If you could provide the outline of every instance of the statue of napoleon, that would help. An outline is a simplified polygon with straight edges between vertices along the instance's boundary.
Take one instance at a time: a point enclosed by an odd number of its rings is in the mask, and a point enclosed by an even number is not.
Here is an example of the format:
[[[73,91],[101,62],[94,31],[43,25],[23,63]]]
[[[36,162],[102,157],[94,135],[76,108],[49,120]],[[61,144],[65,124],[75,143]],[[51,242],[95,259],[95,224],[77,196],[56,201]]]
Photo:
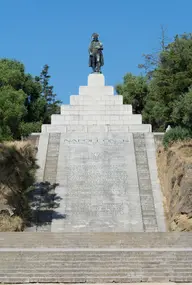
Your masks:
[[[101,66],[105,65],[104,64],[103,49],[103,45],[99,40],[99,35],[97,33],[93,33],[92,36],[92,40],[89,46],[89,67],[92,67],[93,71],[93,73],[101,73]]]

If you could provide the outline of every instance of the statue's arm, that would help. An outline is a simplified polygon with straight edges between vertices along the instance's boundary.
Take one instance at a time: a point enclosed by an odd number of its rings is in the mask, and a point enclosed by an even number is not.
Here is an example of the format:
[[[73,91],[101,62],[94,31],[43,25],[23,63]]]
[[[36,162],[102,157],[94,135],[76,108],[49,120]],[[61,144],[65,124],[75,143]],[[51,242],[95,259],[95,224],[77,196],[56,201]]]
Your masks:
[[[103,45],[100,41],[99,44],[98,48],[102,50],[104,49],[103,46]]]
[[[89,54],[93,53],[92,52],[92,44],[90,44],[88,50]]]

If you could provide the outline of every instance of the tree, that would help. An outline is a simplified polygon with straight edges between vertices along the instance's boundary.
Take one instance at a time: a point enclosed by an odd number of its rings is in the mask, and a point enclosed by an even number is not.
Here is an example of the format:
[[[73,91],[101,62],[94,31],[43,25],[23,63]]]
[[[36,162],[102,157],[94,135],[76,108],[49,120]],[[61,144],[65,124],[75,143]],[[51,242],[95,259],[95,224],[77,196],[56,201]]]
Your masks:
[[[148,93],[148,89],[147,78],[142,76],[135,76],[130,73],[128,73],[124,76],[123,83],[116,86],[116,90],[118,94],[123,95],[123,103],[126,104],[132,104],[133,106],[133,113],[140,114],[142,113],[145,103],[146,97]]]
[[[174,125],[184,127],[189,129],[192,130],[192,89],[190,88],[189,92],[186,93],[179,96],[178,100],[175,100],[173,106],[172,118],[173,122]]]
[[[0,140],[19,139],[23,136],[27,136],[32,132],[39,132],[41,128],[42,123],[50,123],[51,114],[58,113],[60,101],[56,101],[56,94],[53,93],[53,86],[48,85],[50,77],[48,74],[49,65],[45,65],[40,77],[34,77],[30,74],[26,74],[24,65],[19,61],[7,59],[0,59]]]
[[[43,123],[46,124],[50,123],[51,121],[51,115],[54,114],[58,114],[60,111],[60,106],[61,102],[60,100],[56,100],[56,95],[53,91],[53,86],[48,84],[50,83],[49,82],[51,77],[49,74],[49,67],[46,63],[46,65],[44,65],[43,69],[40,75],[40,77],[36,77],[36,81],[40,83],[42,87],[42,91],[41,94],[43,98],[45,103],[44,108],[44,116]]]
[[[189,89],[192,84],[192,34],[185,34],[180,36],[176,36],[173,42],[168,45],[165,50],[160,53],[158,66],[156,68],[153,72],[153,76],[149,83],[149,92],[146,98],[146,103],[144,108],[143,117],[144,121],[152,124],[154,130],[164,131],[168,124],[174,125],[176,123],[173,119],[173,114],[176,103],[180,98],[181,95],[187,93]],[[179,123],[177,119],[177,125]]]
[[[4,86],[0,88],[0,133],[1,139],[19,139],[20,137],[19,128],[21,120],[23,119],[27,112],[27,110],[24,104],[25,103],[26,95],[22,90],[14,90],[13,87],[9,86]]]
[[[139,68],[144,70],[145,75],[148,79],[149,80],[152,78],[154,70],[157,68],[160,63],[160,54],[166,50],[168,42],[168,39],[166,33],[166,29],[162,24],[161,27],[161,34],[159,40],[159,46],[156,52],[151,53],[147,54],[143,54],[144,59],[144,63],[138,65]]]

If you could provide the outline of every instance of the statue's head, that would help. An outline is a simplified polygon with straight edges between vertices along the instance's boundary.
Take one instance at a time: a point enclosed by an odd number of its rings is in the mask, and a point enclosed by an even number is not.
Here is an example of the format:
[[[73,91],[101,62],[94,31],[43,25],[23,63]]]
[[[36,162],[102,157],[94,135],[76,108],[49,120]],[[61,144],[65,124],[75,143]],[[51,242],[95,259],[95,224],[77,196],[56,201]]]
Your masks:
[[[99,36],[99,34],[95,33],[93,33],[92,36],[92,40],[98,40]]]

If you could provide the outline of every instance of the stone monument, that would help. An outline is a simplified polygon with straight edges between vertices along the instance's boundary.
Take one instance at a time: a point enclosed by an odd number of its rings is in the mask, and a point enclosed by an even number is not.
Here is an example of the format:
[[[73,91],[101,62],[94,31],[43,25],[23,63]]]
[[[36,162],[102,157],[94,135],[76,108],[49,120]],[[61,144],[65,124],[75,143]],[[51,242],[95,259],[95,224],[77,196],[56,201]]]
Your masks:
[[[42,125],[42,132],[40,136],[38,156],[40,168],[38,172],[38,180],[59,184],[55,191],[61,199],[57,212],[61,216],[65,216],[65,219],[59,219],[53,216],[51,231],[56,232],[77,231],[94,232],[122,232],[165,231],[165,226],[161,195],[157,174],[154,139],[151,130],[151,125],[142,124],[142,116],[138,114],[132,114],[132,105],[123,105],[123,96],[114,94],[114,87],[105,85],[105,78],[103,74],[93,73],[88,76],[88,85],[79,87],[79,95],[70,95],[70,105],[61,105],[61,114],[52,115],[50,125]]]

